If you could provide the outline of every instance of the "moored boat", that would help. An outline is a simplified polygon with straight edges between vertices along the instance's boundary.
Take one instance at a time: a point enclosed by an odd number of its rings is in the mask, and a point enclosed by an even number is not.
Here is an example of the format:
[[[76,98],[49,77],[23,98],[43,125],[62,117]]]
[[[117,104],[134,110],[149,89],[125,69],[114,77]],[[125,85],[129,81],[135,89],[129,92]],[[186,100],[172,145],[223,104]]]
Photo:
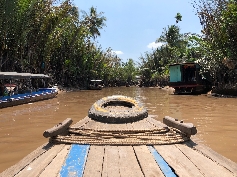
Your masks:
[[[95,102],[88,111],[88,116],[73,125],[70,118],[43,132],[44,137],[49,138],[49,142],[40,147],[27,156],[18,163],[2,172],[0,176],[86,176],[176,176],[220,176],[235,176],[237,173],[237,164],[216,153],[209,148],[194,141],[191,137],[197,133],[196,127],[192,124],[172,118],[168,116],[164,117],[163,122],[157,121],[154,116],[149,115],[143,104],[131,98],[119,95],[102,98],[102,99]]]
[[[89,90],[101,90],[103,88],[102,84],[103,84],[102,80],[90,80],[88,87]]]
[[[56,88],[47,88],[45,83],[45,79],[51,78],[48,75],[40,74],[23,73],[11,72],[0,72],[0,108],[6,108],[4,107],[14,106],[22,104],[34,102],[52,98],[54,98],[57,94],[58,93]],[[39,79],[42,84],[40,85],[44,88],[38,88],[38,83]]]
[[[202,76],[200,73],[201,66],[197,63],[191,62],[186,62],[188,63],[183,63],[173,64],[169,66],[170,78],[168,86],[175,88],[175,94],[199,94],[206,93],[211,90],[212,86],[210,81]]]

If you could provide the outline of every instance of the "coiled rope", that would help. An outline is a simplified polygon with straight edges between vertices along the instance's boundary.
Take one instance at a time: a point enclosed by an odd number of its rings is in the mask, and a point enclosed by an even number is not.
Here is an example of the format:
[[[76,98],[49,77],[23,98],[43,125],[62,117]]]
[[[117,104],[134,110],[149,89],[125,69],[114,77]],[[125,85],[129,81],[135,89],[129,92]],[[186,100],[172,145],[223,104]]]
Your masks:
[[[64,136],[59,135],[55,137],[51,137],[50,141],[56,143],[67,143],[72,144],[70,143],[80,144],[103,145],[152,145],[150,144],[157,145],[172,144],[177,143],[181,143],[189,140],[190,138],[184,133],[177,129],[169,127],[170,128],[162,128],[150,130],[96,130],[90,129],[70,128],[69,131],[70,135]]]

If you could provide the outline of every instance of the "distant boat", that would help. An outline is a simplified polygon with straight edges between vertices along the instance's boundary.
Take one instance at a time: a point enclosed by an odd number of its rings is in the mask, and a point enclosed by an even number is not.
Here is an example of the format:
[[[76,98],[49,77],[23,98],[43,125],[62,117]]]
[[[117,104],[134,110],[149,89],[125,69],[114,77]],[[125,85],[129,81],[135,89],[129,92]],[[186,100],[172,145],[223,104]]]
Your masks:
[[[175,94],[199,94],[206,93],[211,90],[212,87],[211,82],[204,78],[202,76],[200,73],[200,68],[201,68],[199,64],[192,62],[186,62],[188,63],[173,64],[169,66],[170,78],[168,86],[175,88]]]
[[[90,80],[88,87],[89,90],[101,90],[103,88],[102,84],[103,84],[102,80]]]

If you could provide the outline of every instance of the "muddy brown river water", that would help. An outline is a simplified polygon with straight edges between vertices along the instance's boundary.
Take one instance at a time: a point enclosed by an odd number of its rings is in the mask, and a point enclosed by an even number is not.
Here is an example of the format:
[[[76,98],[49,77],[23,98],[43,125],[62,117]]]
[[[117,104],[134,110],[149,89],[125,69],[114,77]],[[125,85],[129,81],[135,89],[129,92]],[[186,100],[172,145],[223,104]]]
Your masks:
[[[197,96],[189,95],[173,95],[168,91],[155,88],[121,87],[119,88],[104,88],[103,90],[91,91],[82,91],[62,93],[53,99],[34,103],[7,108],[0,109],[0,172],[13,165],[48,140],[42,136],[43,131],[53,126],[67,118],[72,118],[75,123],[86,116],[90,107],[94,102],[103,97],[113,95],[123,95],[132,97],[137,99],[144,103],[148,110],[148,114],[158,115],[157,119],[161,121],[163,117],[167,115],[188,122],[193,123],[197,128],[198,132],[196,136],[202,143],[208,146],[217,152],[237,163],[237,107],[237,98],[215,98],[202,95]]]

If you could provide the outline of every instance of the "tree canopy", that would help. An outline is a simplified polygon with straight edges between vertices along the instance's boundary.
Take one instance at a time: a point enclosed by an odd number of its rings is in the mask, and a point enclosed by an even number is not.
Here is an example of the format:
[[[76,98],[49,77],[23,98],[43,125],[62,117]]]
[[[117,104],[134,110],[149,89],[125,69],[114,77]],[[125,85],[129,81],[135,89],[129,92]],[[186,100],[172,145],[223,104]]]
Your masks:
[[[60,1],[54,0],[0,0],[0,71],[12,71],[51,74],[56,82],[68,86],[73,86],[78,85],[83,86],[87,85],[88,80],[93,79],[115,80],[123,74],[127,75],[127,68],[124,73],[120,68],[122,67],[121,59],[113,53],[111,48],[103,50],[96,40],[97,37],[100,36],[100,30],[106,26],[106,18],[103,12],[98,12],[97,8],[91,7],[88,12],[85,11],[79,12],[77,7],[69,0]]]
[[[53,76],[55,82],[68,86],[80,86],[84,87],[90,79],[102,79],[107,83],[114,83],[119,80],[129,82],[135,79],[136,75],[141,75],[144,82],[149,82],[153,80],[163,80],[167,81],[169,74],[168,68],[170,64],[188,61],[195,61],[202,65],[202,73],[208,72],[211,74],[213,82],[217,82],[223,84],[231,83],[232,85],[236,84],[237,62],[237,34],[236,30],[237,24],[237,2],[234,0],[213,0],[207,1],[203,0],[197,1],[193,0],[193,4],[202,25],[202,29],[201,34],[186,33],[182,33],[178,23],[184,18],[180,13],[174,14],[174,24],[164,27],[162,33],[157,37],[156,42],[162,44],[161,46],[140,56],[140,61],[138,66],[133,58],[124,63],[110,48],[104,49],[98,44],[97,37],[101,35],[100,30],[106,27],[106,18],[103,12],[99,12],[96,7],[91,7],[88,12],[78,10],[71,0],[0,0],[0,71],[11,71],[49,74]]]
[[[155,75],[157,80],[160,77],[166,78],[169,76],[168,67],[170,64],[190,61],[197,62],[202,66],[202,73],[205,74],[206,72],[210,73],[213,84],[217,83],[222,86],[228,84],[235,88],[237,69],[237,54],[236,50],[237,40],[237,34],[236,30],[237,24],[237,2],[234,0],[213,0],[207,1],[203,0],[197,1],[193,0],[193,6],[196,10],[198,18],[199,17],[202,28],[201,34],[196,34],[190,33],[182,34],[178,24],[184,17],[179,13],[176,14],[175,19],[176,23],[165,28],[160,36],[156,41],[162,43],[162,46],[150,52],[145,52],[144,56],[140,56],[141,66],[143,68],[149,68]]]

